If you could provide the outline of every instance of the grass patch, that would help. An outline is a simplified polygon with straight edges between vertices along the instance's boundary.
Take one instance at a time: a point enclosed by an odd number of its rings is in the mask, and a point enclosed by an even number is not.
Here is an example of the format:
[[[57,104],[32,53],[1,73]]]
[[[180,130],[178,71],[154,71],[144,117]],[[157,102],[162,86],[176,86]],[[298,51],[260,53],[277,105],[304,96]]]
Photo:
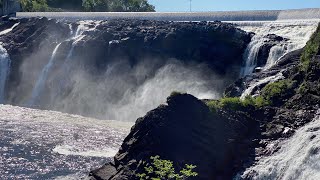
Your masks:
[[[211,112],[217,112],[218,109],[224,109],[237,110],[241,110],[245,108],[255,108],[255,109],[270,105],[271,104],[270,101],[266,100],[261,96],[254,97],[248,96],[246,98],[242,100],[238,97],[228,97],[222,98],[219,100],[213,100],[209,101],[206,103],[209,108]]]
[[[319,50],[320,44],[320,22],[318,26],[318,27],[314,34],[312,35],[310,39],[307,43],[303,50],[301,57],[300,70],[305,71],[309,68],[310,64],[310,60],[316,55]]]
[[[275,105],[282,102],[285,97],[286,97],[293,92],[293,86],[295,81],[289,80],[291,79],[287,79],[285,80],[281,80],[277,82],[270,83],[263,88],[261,93],[261,97],[271,104],[274,105]]]

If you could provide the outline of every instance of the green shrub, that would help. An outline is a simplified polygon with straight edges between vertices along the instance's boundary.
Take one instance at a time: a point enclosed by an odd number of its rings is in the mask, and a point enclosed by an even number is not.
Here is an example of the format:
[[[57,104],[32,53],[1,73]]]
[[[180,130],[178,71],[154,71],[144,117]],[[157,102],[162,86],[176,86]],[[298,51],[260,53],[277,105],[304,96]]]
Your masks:
[[[221,107],[230,109],[235,110],[239,109],[243,106],[243,102],[239,99],[241,98],[235,97],[231,97],[233,98],[228,97],[226,98],[222,98],[219,103],[220,108]]]
[[[242,100],[238,97],[228,97],[222,98],[219,100],[213,100],[209,101],[206,103],[209,108],[211,112],[217,112],[218,109],[227,108],[227,109],[236,110],[240,110],[244,108],[250,108],[248,107],[255,108],[259,108],[270,105],[271,104],[270,101],[269,101],[265,99],[261,96],[254,97],[250,96],[247,96],[246,98]]]
[[[154,6],[149,4],[147,0],[83,0],[82,6],[85,11],[110,11],[114,12],[118,11],[123,12],[151,12],[155,11],[155,7]]]
[[[307,43],[303,50],[301,57],[300,69],[303,71],[305,71],[308,69],[310,62],[310,61],[314,55],[316,55],[319,49],[320,45],[320,22],[318,26],[318,27],[314,34],[312,35],[310,39]]]
[[[198,175],[198,173],[194,172],[195,167],[197,166],[185,164],[185,168],[183,168],[179,173],[175,173],[177,172],[173,166],[173,162],[169,160],[164,160],[160,159],[160,156],[155,156],[150,158],[152,162],[144,167],[144,173],[135,175],[141,180],[167,180],[171,179],[176,180],[181,180],[185,179],[189,177],[194,177]]]
[[[285,80],[281,80],[277,82],[270,83],[263,88],[261,94],[262,97],[267,101],[274,104],[276,102],[278,102],[282,100],[282,97],[285,97],[292,89],[294,82],[294,81],[287,79]]]
[[[20,0],[21,5],[22,9],[22,11],[29,12],[37,12],[48,11],[49,7],[48,8],[47,1],[45,0]]]

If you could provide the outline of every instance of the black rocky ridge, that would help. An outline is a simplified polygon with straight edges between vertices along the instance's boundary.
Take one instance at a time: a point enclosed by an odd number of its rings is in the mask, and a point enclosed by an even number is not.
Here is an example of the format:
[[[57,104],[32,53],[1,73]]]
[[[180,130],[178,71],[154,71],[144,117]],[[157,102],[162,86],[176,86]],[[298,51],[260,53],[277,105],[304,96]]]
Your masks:
[[[235,175],[251,165],[257,157],[269,155],[277,151],[277,148],[267,149],[267,145],[272,141],[290,137],[296,129],[311,121],[315,116],[320,104],[320,50],[310,51],[310,43],[320,43],[320,26],[305,48],[291,53],[282,58],[278,64],[266,71],[256,73],[238,80],[226,90],[225,95],[231,97],[238,97],[251,82],[280,73],[284,74],[282,81],[290,81],[291,85],[281,94],[277,96],[277,100],[267,106],[257,107],[250,106],[246,107],[241,107],[235,110],[227,107],[220,108],[215,111],[211,111],[204,100],[200,100],[190,95],[176,93],[167,98],[167,105],[161,105],[156,109],[147,113],[147,115],[139,119],[123,143],[118,153],[114,158],[114,162],[108,163],[99,169],[92,171],[89,176],[95,180],[108,180],[139,179],[134,175],[143,171],[143,161],[148,161],[150,156],[160,155],[164,159],[173,160],[177,169],[187,163],[197,165],[196,171],[200,174],[195,179],[232,179]],[[252,93],[259,97],[262,88],[273,83],[267,82],[255,88]],[[312,53],[308,57],[307,62],[301,60],[306,53]],[[249,175],[243,179],[251,179]]]

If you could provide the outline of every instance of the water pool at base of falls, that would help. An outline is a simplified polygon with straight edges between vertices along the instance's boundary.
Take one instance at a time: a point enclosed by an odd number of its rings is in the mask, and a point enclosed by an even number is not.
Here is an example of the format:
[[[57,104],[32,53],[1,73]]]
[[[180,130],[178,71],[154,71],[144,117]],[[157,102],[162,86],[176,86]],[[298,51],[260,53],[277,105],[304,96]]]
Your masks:
[[[0,105],[0,135],[1,139],[0,146],[0,179],[78,179],[82,176],[87,175],[90,170],[97,168],[109,161],[115,155],[123,140],[128,133],[132,123],[127,123],[115,121],[101,120],[97,120],[76,115],[67,114],[51,111],[37,110],[6,105]]]

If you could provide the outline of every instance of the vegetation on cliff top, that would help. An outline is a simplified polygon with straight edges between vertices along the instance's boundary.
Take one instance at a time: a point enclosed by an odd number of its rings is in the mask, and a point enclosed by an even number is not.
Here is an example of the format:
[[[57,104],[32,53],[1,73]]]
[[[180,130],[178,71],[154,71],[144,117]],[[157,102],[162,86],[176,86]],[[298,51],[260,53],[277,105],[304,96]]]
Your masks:
[[[300,63],[301,70],[306,71],[307,71],[308,68],[310,64],[309,64],[311,59],[319,52],[320,44],[320,22],[318,26],[318,27],[315,33],[312,35],[310,39],[307,43],[303,50],[303,52],[301,58],[301,65]]]
[[[30,12],[55,11],[88,11],[93,12],[91,11],[112,12],[146,12],[155,11],[155,7],[153,5],[149,4],[147,0],[67,0],[69,1],[63,0],[20,0],[22,8],[22,11]]]

